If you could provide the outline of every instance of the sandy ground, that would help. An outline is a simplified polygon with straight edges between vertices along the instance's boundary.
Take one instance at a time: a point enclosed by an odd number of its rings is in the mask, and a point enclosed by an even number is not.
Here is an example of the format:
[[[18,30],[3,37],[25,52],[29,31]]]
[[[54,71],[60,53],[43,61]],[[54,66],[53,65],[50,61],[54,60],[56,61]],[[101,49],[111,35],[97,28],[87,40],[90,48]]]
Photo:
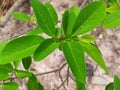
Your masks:
[[[91,33],[96,36],[97,39],[96,42],[102,54],[105,59],[106,64],[108,67],[110,71],[110,74],[108,75],[93,61],[92,61],[90,57],[86,56],[86,62],[90,64],[86,67],[88,68],[87,70],[89,74],[88,75],[87,84],[86,86],[87,90],[105,90],[104,88],[106,84],[107,84],[113,80],[113,77],[116,73],[116,75],[120,76],[120,70],[119,72],[120,66],[120,30],[119,30],[120,28],[113,29],[109,29],[105,30],[100,27],[98,28]],[[12,17],[4,28],[0,28],[0,41],[1,41],[15,37],[21,35],[25,33],[29,30],[33,28],[27,23],[16,21]],[[36,70],[35,74],[36,73],[41,73],[53,70],[62,66],[65,62],[65,60],[63,54],[58,50],[57,49],[54,53],[49,56],[44,60],[40,62],[34,62],[31,67],[34,67]],[[64,80],[66,77],[66,75],[68,70],[68,66],[66,65],[61,71],[60,73],[58,72],[45,75],[42,75],[38,77],[39,81],[44,85],[45,89],[46,90],[54,90],[52,89],[59,90],[65,90],[64,86],[58,89],[58,88],[61,84],[60,74],[61,74]],[[65,10],[69,8],[73,5],[80,7],[80,6],[82,2],[81,0],[48,0],[51,3],[55,8],[57,12],[59,17],[59,21],[61,21],[61,16],[64,11]],[[69,78],[69,83],[67,84],[65,84],[66,90],[75,90],[75,83],[73,79],[71,78]],[[21,86],[20,89],[21,90],[27,90],[25,86],[24,87],[25,82],[24,81],[26,80],[17,80],[19,81]],[[43,2],[46,2],[47,0],[40,0]],[[23,10],[19,10],[22,11],[26,10],[26,9],[22,7]],[[71,77],[72,77],[72,74],[70,72]]]

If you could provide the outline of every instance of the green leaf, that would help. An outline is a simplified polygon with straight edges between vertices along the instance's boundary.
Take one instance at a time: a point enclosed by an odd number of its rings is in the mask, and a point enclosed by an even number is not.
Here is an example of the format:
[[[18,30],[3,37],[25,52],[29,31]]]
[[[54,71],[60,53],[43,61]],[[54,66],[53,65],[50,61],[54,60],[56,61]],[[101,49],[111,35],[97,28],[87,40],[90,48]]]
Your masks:
[[[49,14],[49,10],[40,2],[38,1],[40,0],[31,0],[31,4],[32,6],[37,19],[37,22],[40,27],[43,31],[45,33],[50,36],[54,36],[55,32],[55,25],[50,13]]]
[[[48,10],[51,16],[54,23],[55,26],[58,22],[58,17],[56,12],[54,8],[51,4],[47,2],[46,4],[45,2],[45,6]]]
[[[105,64],[104,60],[99,50],[94,44],[84,43],[80,42],[82,43],[80,43],[86,53],[97,63],[100,67],[104,69],[106,73],[109,73],[108,69]]]
[[[0,72],[0,80],[6,80],[11,76],[9,74],[5,72],[6,73]]]
[[[91,43],[95,41],[96,39],[93,35],[87,34],[79,38],[79,41],[82,42],[87,43]]]
[[[0,55],[0,64],[4,64],[17,60],[19,60],[25,57],[29,56],[34,53],[34,52],[41,42],[42,40],[43,42],[43,38],[39,36],[35,35],[31,36],[24,36],[14,39],[7,43],[7,44],[3,50],[2,51]]]
[[[80,12],[80,9],[78,7],[74,6],[73,5],[70,9],[70,11],[73,11],[75,13],[76,17],[77,17]]]
[[[85,88],[85,84],[81,83],[80,81],[76,80],[76,90],[87,90]]]
[[[15,82],[7,82],[3,84],[2,89],[3,90],[19,90],[19,85]]]
[[[11,14],[13,15],[12,16],[16,19],[22,21],[30,22],[30,18],[27,14],[20,12],[15,12]]]
[[[69,11],[67,9],[67,12],[66,10],[62,16],[62,25],[64,33],[66,34],[68,25],[69,15]]]
[[[85,84],[86,80],[86,67],[84,57],[84,53],[82,49],[82,48],[79,43],[75,41],[70,41],[72,42],[64,42],[62,47],[64,55],[71,70],[76,79],[77,80],[84,84]]]
[[[22,59],[22,63],[25,69],[28,70],[32,62],[32,60],[31,56],[29,56],[27,57]]]
[[[15,73],[16,77],[22,78],[27,77],[31,77],[32,75],[32,73],[27,71],[21,70],[16,70]]]
[[[66,33],[67,36],[71,36],[74,25],[76,20],[76,16],[74,12],[73,11],[69,11],[68,24],[68,25]]]
[[[64,32],[64,33],[67,37],[71,36],[72,32],[72,30],[74,26],[76,20],[76,16],[74,12],[75,11],[70,10],[72,11],[66,11],[63,15],[62,21],[62,25]]]
[[[8,42],[9,41],[2,41],[4,42],[0,42],[0,55],[2,51]]]
[[[45,58],[50,54],[57,48],[58,48],[59,43],[53,41],[55,40],[52,39],[47,39],[43,41],[39,46],[35,52],[33,56],[35,60],[35,61],[39,61]]]
[[[103,23],[103,27],[106,28],[113,28],[119,26],[120,26],[120,11],[116,11],[110,14],[107,14]]]
[[[106,14],[106,6],[104,2],[100,1],[97,1],[93,2],[88,5],[81,10],[76,20],[75,26],[74,26],[73,31],[74,35],[73,33],[74,36],[88,32],[92,30],[101,24]]]
[[[38,28],[35,28],[31,30],[26,34],[28,35],[37,35],[43,33],[42,29],[40,27],[36,27]]]
[[[114,78],[114,89],[116,90],[120,90],[120,78],[119,80],[118,76],[115,75]]]
[[[114,90],[114,83],[109,83],[105,88],[105,90]]]
[[[11,73],[13,71],[13,67],[9,62],[8,64],[2,65],[0,65],[0,72],[3,73]]]
[[[28,90],[44,90],[43,86],[38,82],[36,77],[34,76],[36,75],[31,75],[33,76],[29,77],[27,84],[27,86]]]
[[[44,87],[39,83],[38,82],[39,86],[39,89],[37,90],[44,90]]]
[[[13,62],[15,69],[17,69],[21,62],[21,60],[16,60],[18,61],[13,61]]]

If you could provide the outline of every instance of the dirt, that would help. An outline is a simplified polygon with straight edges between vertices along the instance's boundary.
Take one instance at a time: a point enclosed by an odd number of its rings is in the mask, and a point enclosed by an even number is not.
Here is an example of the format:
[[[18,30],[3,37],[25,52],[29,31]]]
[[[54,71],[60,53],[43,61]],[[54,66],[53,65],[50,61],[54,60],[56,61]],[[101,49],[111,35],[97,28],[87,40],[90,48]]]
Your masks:
[[[113,81],[113,77],[115,74],[119,76],[120,76],[120,70],[119,72],[120,66],[120,28],[112,29],[103,29],[100,27],[93,31],[92,30],[92,34],[96,36],[96,43],[102,54],[105,60],[105,62],[108,67],[110,71],[110,74],[106,74],[90,57],[86,56],[86,63],[88,63],[87,66],[88,75],[87,80],[87,84],[86,86],[87,90],[105,90],[105,84],[106,86],[109,82]],[[54,53],[49,56],[44,60],[40,62],[34,62],[31,67],[36,69],[36,72],[34,73],[43,73],[49,71],[51,71],[57,68],[57,69],[61,67],[64,63],[66,63],[64,58],[63,53],[58,50],[57,49]],[[7,24],[4,28],[0,28],[0,41],[1,41],[13,38],[24,34],[32,28],[28,23],[20,22],[12,18],[11,18]],[[57,90],[59,89],[58,88],[61,84],[61,80],[59,75],[61,74],[64,80],[66,79],[66,75],[68,70],[68,66],[67,65],[61,70],[60,74],[59,72],[42,75],[38,76],[38,80],[42,83],[45,88],[45,90],[50,90],[54,89]],[[59,17],[59,21],[61,22],[61,18],[62,14],[65,10],[70,8],[73,5],[80,7],[80,5],[85,1],[77,0],[40,0],[44,3],[47,1],[49,1],[55,8],[57,12]],[[65,87],[61,87],[59,90],[68,90],[75,90],[75,84],[74,79],[70,71],[70,74],[71,78],[69,78],[69,83],[67,84],[66,82]],[[20,81],[20,86],[21,84],[20,90],[27,90],[25,86],[25,80],[17,80]],[[21,9],[26,10],[24,7],[21,7]]]

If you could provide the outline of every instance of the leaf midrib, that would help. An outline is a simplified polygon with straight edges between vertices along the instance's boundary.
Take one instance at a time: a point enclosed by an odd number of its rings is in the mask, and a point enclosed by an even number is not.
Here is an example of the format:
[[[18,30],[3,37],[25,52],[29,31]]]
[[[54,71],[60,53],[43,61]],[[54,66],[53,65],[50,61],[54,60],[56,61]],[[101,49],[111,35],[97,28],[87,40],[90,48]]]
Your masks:
[[[50,29],[42,18],[41,19],[44,23],[47,28],[49,33],[52,35],[51,31],[50,30]],[[41,15],[38,8],[35,6],[34,5],[34,9],[35,7],[38,12],[40,17],[41,17]]]
[[[68,42],[68,46],[72,55],[73,58],[77,68],[78,68],[78,73],[79,71],[78,75],[80,72],[79,67],[76,61],[75,60],[74,53],[73,55],[72,50],[69,43]]]

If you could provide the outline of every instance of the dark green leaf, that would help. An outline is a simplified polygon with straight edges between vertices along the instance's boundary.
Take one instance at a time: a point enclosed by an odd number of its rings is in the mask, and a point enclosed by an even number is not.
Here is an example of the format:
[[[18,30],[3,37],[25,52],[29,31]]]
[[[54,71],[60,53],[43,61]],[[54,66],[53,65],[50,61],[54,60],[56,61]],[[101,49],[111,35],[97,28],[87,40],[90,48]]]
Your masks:
[[[94,2],[93,2],[88,5],[81,10],[76,20],[75,26],[74,26],[73,31],[74,35],[73,33],[74,36],[88,32],[92,30],[102,23],[103,20],[106,14],[106,6],[104,2],[100,1],[96,1]]]
[[[54,21],[54,25],[56,25],[58,22],[58,17],[56,12],[54,8],[51,4],[47,2],[46,4],[45,2],[45,6],[48,10],[51,16],[53,21]]]
[[[5,80],[9,78],[11,76],[9,74],[5,72],[6,73],[0,72],[0,80]]]
[[[113,28],[119,26],[120,26],[120,11],[117,11],[110,14],[107,14],[103,23],[103,27],[106,28]]]
[[[86,53],[97,63],[100,67],[104,69],[106,73],[109,73],[108,69],[105,64],[104,60],[99,50],[94,44],[84,43],[80,43]]]
[[[114,90],[114,83],[109,83],[105,88],[105,90]]]
[[[39,89],[37,90],[44,90],[44,87],[39,83],[38,82],[39,86]]]
[[[40,2],[38,1],[40,0],[31,0],[31,3],[35,14],[37,19],[38,24],[43,31],[44,32],[48,35],[50,36],[54,36],[55,32],[55,25],[50,13],[49,14],[49,10]]]
[[[86,80],[86,67],[84,57],[84,53],[82,49],[82,48],[79,43],[75,41],[70,41],[72,42],[64,42],[62,47],[63,51],[64,54],[68,64],[72,72],[76,79],[77,80],[84,84],[85,84]]]
[[[22,63],[25,69],[28,70],[32,62],[32,60],[31,56],[29,56],[27,57],[22,59]]]
[[[120,90],[120,78],[119,80],[118,76],[115,75],[114,78],[114,89],[116,90]]]
[[[27,84],[27,86],[28,90],[44,90],[43,86],[38,82],[36,77],[34,76],[36,75],[31,75],[33,76],[29,77]]]
[[[2,89],[3,90],[19,90],[19,85],[15,82],[7,82],[3,84]]]
[[[34,52],[41,42],[42,40],[43,42],[43,38],[39,36],[35,35],[31,36],[23,36],[10,41],[8,44],[7,42],[7,44],[3,50],[0,55],[0,64],[4,64],[17,60],[19,60],[25,57],[29,56],[34,53]]]
[[[40,27],[36,27],[38,28],[35,28],[31,30],[26,34],[28,35],[37,35],[43,33],[42,29]]]
[[[27,14],[20,12],[15,12],[11,14],[13,15],[12,16],[16,19],[22,21],[30,22],[30,18]]]
[[[81,83],[80,81],[76,80],[76,90],[87,90],[85,88],[85,84]]]
[[[15,73],[16,77],[24,78],[25,77],[31,77],[32,75],[32,73],[27,71],[21,70],[16,70]]]
[[[66,10],[62,16],[62,25],[64,33],[66,34],[68,25],[69,15],[69,11],[67,9],[67,12]]]
[[[60,44],[56,42],[55,43],[53,39],[47,39],[43,41],[40,45],[35,52],[33,58],[34,56],[35,61],[39,61],[43,59],[53,52],[58,46]]]

